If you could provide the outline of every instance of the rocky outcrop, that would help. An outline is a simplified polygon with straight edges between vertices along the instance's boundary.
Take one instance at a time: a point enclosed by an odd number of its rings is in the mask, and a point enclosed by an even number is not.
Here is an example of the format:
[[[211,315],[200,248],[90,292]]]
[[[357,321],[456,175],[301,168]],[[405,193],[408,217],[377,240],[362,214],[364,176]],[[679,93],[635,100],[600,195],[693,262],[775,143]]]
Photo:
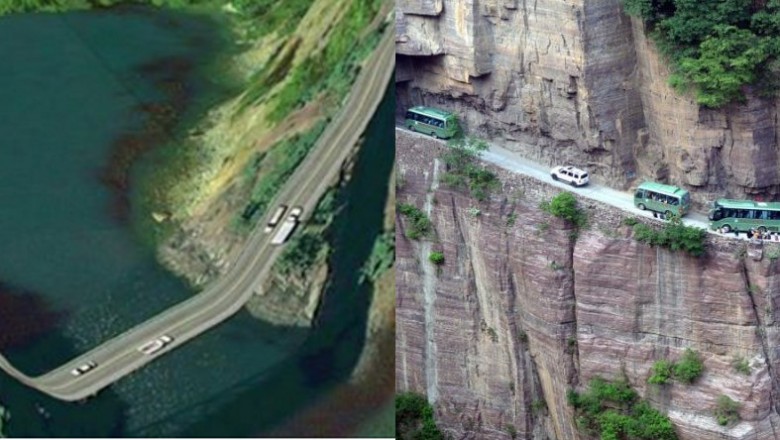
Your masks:
[[[399,200],[425,210],[428,201],[435,234],[421,243],[404,238],[405,218],[397,217],[397,323],[396,388],[421,392],[434,402],[437,422],[455,438],[510,439],[514,430],[518,439],[589,439],[576,429],[572,409],[566,402],[566,390],[584,386],[592,377],[623,378],[657,409],[669,415],[681,440],[735,439],[772,439],[778,437],[778,381],[780,334],[775,320],[780,299],[779,245],[769,244],[752,259],[743,242],[708,235],[706,256],[697,258],[637,243],[621,220],[631,214],[585,198],[579,202],[588,213],[588,227],[577,233],[563,221],[545,214],[537,206],[560,191],[542,182],[494,168],[503,185],[487,202],[478,202],[466,194],[435,183],[442,170],[435,160],[440,143],[397,131],[397,159],[400,178]],[[661,358],[677,360],[687,347],[697,351],[704,361],[704,374],[693,384],[647,385],[652,363]],[[716,398],[723,393],[740,403],[741,422],[729,427],[719,426],[713,416]],[[424,249],[443,251],[446,261],[439,271],[432,269]],[[732,365],[738,357],[750,361],[750,375],[739,374]]]
[[[698,107],[692,95],[680,95],[668,86],[669,66],[648,38],[641,23],[624,15],[621,0],[586,1],[440,0],[440,11],[432,1],[420,10],[417,2],[399,2],[396,9],[397,67],[397,97],[400,108],[423,104],[447,109],[457,113],[466,131],[549,165],[569,162],[587,166],[596,177],[617,187],[627,187],[643,179],[664,181],[695,189],[692,196],[697,204],[719,197],[777,196],[780,192],[777,150],[777,101],[759,98],[750,90],[746,101],[716,111]]]
[[[533,2],[510,0],[444,0],[439,15],[418,16],[401,1],[396,10],[397,51],[400,55],[397,78],[398,104],[404,108],[416,104],[429,104],[455,111],[468,131],[543,161],[564,160],[589,164],[608,180],[622,183],[634,173],[633,153],[639,129],[644,126],[639,92],[634,83],[635,67],[630,20],[621,13],[618,0],[597,2],[540,0]]]
[[[655,176],[693,188],[699,201],[725,196],[739,198],[755,196],[777,197],[779,184],[777,148],[777,103],[772,100],[759,98],[749,90],[746,103],[732,103],[720,111],[699,107],[691,95],[680,95],[667,84],[670,73],[668,64],[659,54],[653,42],[646,37],[642,24],[634,19],[633,34],[637,56],[638,77],[646,125],[646,141],[638,150],[639,162],[645,166],[643,175]]]

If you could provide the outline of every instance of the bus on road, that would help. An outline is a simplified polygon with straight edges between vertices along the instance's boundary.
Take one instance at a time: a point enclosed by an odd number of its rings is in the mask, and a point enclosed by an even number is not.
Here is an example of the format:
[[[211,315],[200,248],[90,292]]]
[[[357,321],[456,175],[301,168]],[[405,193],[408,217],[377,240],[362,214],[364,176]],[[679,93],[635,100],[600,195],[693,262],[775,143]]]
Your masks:
[[[645,182],[639,186],[635,192],[634,199],[634,205],[641,210],[649,210],[663,214],[667,219],[672,214],[679,216],[683,216],[690,211],[690,195],[687,190],[674,186],[651,182]]]
[[[710,226],[713,230],[717,229],[723,232],[759,230],[762,234],[768,231],[776,232],[780,231],[780,202],[759,202],[743,200],[718,199],[709,213]]]
[[[430,135],[436,138],[446,139],[451,138],[458,133],[458,125],[456,117],[453,113],[433,108],[420,106],[416,106],[407,111],[405,121],[405,126],[410,130]]]

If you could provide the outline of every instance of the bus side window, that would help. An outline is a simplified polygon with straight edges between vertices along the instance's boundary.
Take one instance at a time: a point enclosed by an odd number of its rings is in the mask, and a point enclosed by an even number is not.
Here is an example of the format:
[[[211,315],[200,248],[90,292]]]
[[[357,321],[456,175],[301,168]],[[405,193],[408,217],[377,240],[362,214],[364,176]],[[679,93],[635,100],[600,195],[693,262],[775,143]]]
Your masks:
[[[675,206],[679,205],[679,199],[672,197],[671,198],[671,205]]]
[[[635,198],[641,198],[641,199],[645,198],[645,191],[642,189],[638,189],[635,194]]]
[[[759,212],[760,214],[759,218],[763,220],[767,220],[769,215],[769,211],[763,210]]]

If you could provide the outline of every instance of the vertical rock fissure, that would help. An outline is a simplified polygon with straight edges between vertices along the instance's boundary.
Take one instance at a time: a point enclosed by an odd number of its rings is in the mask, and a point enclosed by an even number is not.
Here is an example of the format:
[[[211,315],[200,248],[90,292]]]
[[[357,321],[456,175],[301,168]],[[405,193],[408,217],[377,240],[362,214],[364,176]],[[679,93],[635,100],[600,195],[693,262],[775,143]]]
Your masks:
[[[568,253],[568,266],[571,272],[571,290],[570,294],[572,299],[572,314],[571,318],[572,326],[572,335],[570,336],[575,342],[571,350],[573,374],[572,379],[572,384],[575,385],[579,384],[579,351],[577,314],[576,283],[574,265],[574,256],[575,246],[577,242],[577,233],[580,233],[579,228],[575,228],[570,234]]]
[[[426,341],[425,360],[427,395],[429,402],[434,405],[438,399],[437,384],[437,352],[435,338],[435,309],[434,305],[435,299],[436,278],[435,269],[427,261],[427,257],[430,253],[432,244],[430,241],[423,241],[419,247],[420,251],[419,260],[422,267],[425,323]],[[427,194],[423,208],[428,218],[432,218],[433,200],[435,192],[438,187],[438,177],[439,163],[438,159],[434,161],[431,189]]]
[[[754,315],[756,323],[758,336],[760,341],[765,363],[772,382],[772,386],[769,391],[770,395],[770,402],[772,402],[772,407],[777,414],[778,411],[778,403],[776,400],[776,390],[778,386],[777,379],[773,371],[767,342],[765,329],[763,327],[760,316],[753,293],[753,285],[751,284],[746,262],[745,257],[741,258],[743,276],[746,290]],[[774,431],[774,424],[772,426]]]

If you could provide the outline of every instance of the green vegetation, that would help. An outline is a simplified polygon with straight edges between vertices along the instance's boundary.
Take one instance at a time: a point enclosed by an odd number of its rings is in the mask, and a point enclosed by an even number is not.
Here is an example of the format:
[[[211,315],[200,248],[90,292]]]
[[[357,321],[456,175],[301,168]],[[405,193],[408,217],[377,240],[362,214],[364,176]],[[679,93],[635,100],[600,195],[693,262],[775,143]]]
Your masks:
[[[505,428],[507,432],[513,440],[517,438],[517,432],[516,427],[512,424],[507,424]]]
[[[367,278],[370,282],[374,282],[389,269],[393,265],[395,258],[395,230],[390,230],[385,232],[376,239],[370,256],[362,269],[360,281],[362,284]]]
[[[744,357],[738,357],[734,359],[732,364],[735,370],[740,373],[749,376],[751,373],[751,369],[749,363]]]
[[[623,0],[627,13],[642,18],[662,52],[672,63],[673,74],[669,82],[681,92],[693,87],[698,104],[709,107],[718,108],[730,102],[743,100],[742,88],[751,84],[761,85],[765,94],[777,90],[778,84],[775,78],[780,66],[780,0]]]
[[[633,225],[634,234],[634,238],[638,241],[655,246],[665,247],[675,251],[682,250],[693,256],[699,257],[705,253],[704,242],[707,232],[703,229],[684,225],[678,216],[672,216],[671,220],[658,230],[642,223],[637,223]]]
[[[677,436],[669,419],[645,402],[640,400],[638,396],[625,381],[608,382],[598,377],[590,381],[588,391],[580,394],[573,390],[569,390],[567,394],[567,402],[575,408],[577,426],[587,434],[599,435],[602,440],[630,439],[635,440],[676,440]]]
[[[651,370],[651,374],[648,379],[648,383],[661,385],[668,383],[673,378],[683,383],[690,384],[700,377],[704,369],[703,364],[699,356],[695,351],[687,348],[679,361],[675,363],[664,359],[656,361],[653,365]]]
[[[433,409],[424,396],[410,392],[397,394],[395,400],[396,422],[396,437],[400,440],[444,440],[444,437],[437,427],[433,417]]]
[[[292,274],[302,277],[318,262],[326,258],[330,251],[325,232],[340,208],[337,203],[337,189],[331,187],[320,200],[310,220],[300,234],[294,234],[276,262],[275,266],[278,272],[286,276]]]
[[[568,192],[561,192],[549,201],[543,201],[540,205],[540,209],[552,215],[568,221],[578,228],[584,227],[587,222],[587,216],[585,212],[578,207],[576,199],[572,193]]]
[[[517,217],[517,214],[513,212],[507,216],[506,224],[508,228],[514,225],[516,221]]]
[[[434,251],[430,253],[429,257],[429,261],[434,264],[438,266],[444,264],[445,258],[443,253],[438,251]]]
[[[625,225],[633,227],[634,226],[639,223],[639,220],[637,218],[631,217],[627,217],[622,220],[622,224]]]
[[[739,412],[740,404],[725,395],[720,395],[717,400],[714,414],[719,424],[725,426],[729,424],[734,423],[740,420]]]
[[[648,383],[652,384],[656,384],[660,385],[668,383],[671,379],[673,374],[674,363],[664,359],[655,362],[652,367],[652,374],[648,379]]]
[[[682,382],[689,384],[693,383],[700,376],[703,371],[703,364],[700,358],[696,352],[689,348],[684,351],[682,358],[674,366],[673,370],[675,379]]]
[[[547,408],[547,404],[545,400],[543,399],[539,399],[532,401],[531,406],[531,408],[532,412],[537,414],[543,412],[548,409]]]
[[[250,227],[255,223],[251,220],[261,217],[266,211],[269,205],[279,190],[286,182],[314,145],[325,127],[326,121],[321,121],[308,131],[302,134],[296,134],[275,144],[268,152],[250,164],[243,174],[247,176],[261,175],[260,179],[254,184],[249,203],[244,210],[242,215],[245,220],[249,220]]]
[[[476,163],[482,152],[487,150],[488,146],[485,141],[461,136],[448,141],[448,148],[441,158],[447,166],[447,172],[440,178],[445,185],[455,188],[468,188],[472,196],[479,201],[486,201],[491,191],[500,185],[496,175]]]
[[[411,239],[415,240],[428,235],[431,231],[431,222],[424,213],[413,205],[401,203],[397,207],[398,212],[404,216],[409,220],[407,225],[406,236]]]
[[[366,28],[381,7],[382,0],[359,0],[351,3],[347,12],[329,36],[327,46],[320,52],[312,55],[289,74],[289,78],[275,97],[275,104],[269,116],[272,122],[282,121],[290,112],[315,98],[320,93],[326,94],[331,104],[337,105],[347,93],[359,70],[359,63],[374,49],[380,38],[380,32],[365,33]],[[298,23],[298,19],[292,19],[288,22]]]

